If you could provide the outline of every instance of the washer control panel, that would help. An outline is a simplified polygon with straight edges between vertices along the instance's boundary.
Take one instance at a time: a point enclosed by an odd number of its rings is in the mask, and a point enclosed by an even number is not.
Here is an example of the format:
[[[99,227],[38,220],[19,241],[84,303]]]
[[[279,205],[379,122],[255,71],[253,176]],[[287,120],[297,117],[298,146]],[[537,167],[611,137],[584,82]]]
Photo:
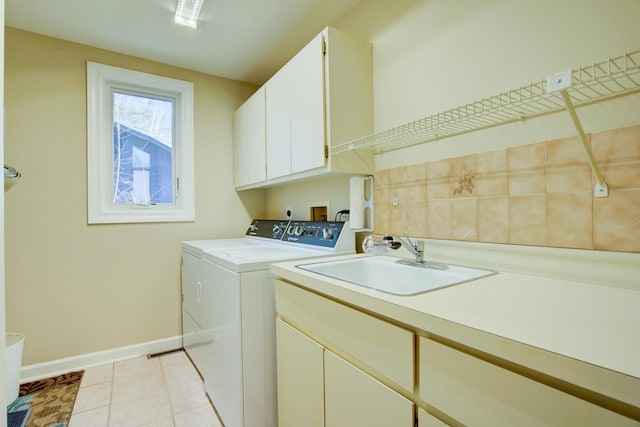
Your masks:
[[[245,234],[247,236],[258,237],[276,240],[282,240],[283,235],[286,233],[288,225],[290,221],[270,220],[253,220]]]
[[[294,243],[331,248],[335,247],[345,225],[345,222],[323,221],[300,221],[292,220],[288,221],[276,220],[254,220],[245,234],[247,236],[260,237]]]

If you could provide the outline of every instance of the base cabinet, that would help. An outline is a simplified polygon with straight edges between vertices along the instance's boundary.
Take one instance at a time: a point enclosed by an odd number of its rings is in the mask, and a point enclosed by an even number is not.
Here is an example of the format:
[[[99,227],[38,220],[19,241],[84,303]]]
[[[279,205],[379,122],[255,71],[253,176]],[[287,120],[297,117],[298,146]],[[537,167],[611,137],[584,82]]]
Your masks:
[[[413,403],[385,385],[335,354],[280,319],[276,320],[277,343],[279,427],[396,427],[412,427],[414,418]]]
[[[283,280],[276,280],[278,379],[278,400],[280,427],[355,427],[411,427],[483,426],[492,427],[604,427],[640,427],[639,419],[634,411],[597,398],[597,390],[584,390],[517,367],[441,337],[433,336],[421,329],[416,333],[382,318]]]

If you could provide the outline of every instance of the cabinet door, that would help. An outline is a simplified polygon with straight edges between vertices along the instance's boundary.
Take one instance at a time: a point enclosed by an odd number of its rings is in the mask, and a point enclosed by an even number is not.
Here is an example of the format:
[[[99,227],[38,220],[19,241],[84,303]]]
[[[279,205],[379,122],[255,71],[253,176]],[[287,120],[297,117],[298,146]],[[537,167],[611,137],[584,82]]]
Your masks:
[[[277,358],[278,419],[278,427],[324,427],[324,391],[323,368],[323,348],[317,343],[281,320],[277,318],[276,324]]]
[[[295,173],[325,166],[325,109],[323,35],[321,34],[316,37],[295,56],[287,66],[291,68],[291,172]]]
[[[414,337],[413,333],[390,323],[291,284],[276,279],[276,301],[278,313],[294,322],[311,335],[321,337],[330,344],[331,348],[347,354],[368,369],[392,381],[409,392],[414,391]]]
[[[291,75],[291,69],[287,64],[272,77],[266,84],[266,174],[268,179],[277,178],[291,174],[291,87],[290,83]]]
[[[263,86],[246,101],[234,114],[235,182],[236,186],[259,183],[266,180],[266,158],[265,97],[265,87]]]
[[[325,391],[326,427],[390,427],[412,427],[414,423],[414,416],[413,403],[401,395],[331,352],[325,349]]]
[[[419,407],[418,414],[418,421],[419,419],[418,426],[421,427],[448,427],[450,426],[427,412],[423,409]]]

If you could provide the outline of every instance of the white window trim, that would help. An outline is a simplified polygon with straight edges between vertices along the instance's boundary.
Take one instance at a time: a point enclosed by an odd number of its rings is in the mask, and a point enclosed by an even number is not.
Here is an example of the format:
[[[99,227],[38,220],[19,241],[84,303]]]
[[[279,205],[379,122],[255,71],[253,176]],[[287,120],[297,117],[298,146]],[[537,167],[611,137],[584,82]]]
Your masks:
[[[164,222],[195,221],[193,157],[193,83],[95,63],[87,62],[88,190],[88,224],[109,223]],[[176,98],[177,120],[175,132],[176,146],[174,150],[175,161],[174,204],[142,205],[113,203],[113,128],[111,91],[113,87],[121,89],[125,88],[152,93],[164,92]]]

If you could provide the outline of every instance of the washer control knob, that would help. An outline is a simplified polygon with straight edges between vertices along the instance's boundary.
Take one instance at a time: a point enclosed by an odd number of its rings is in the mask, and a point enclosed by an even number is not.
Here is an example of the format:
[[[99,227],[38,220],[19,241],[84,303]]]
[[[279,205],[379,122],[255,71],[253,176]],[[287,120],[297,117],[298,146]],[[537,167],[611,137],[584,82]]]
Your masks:
[[[323,236],[323,238],[329,240],[333,240],[334,237],[333,232],[331,229],[325,228],[322,230]]]
[[[294,230],[294,234],[297,236],[301,236],[302,235],[304,231],[303,227],[299,226],[296,226]]]
[[[256,225],[252,224],[249,227],[249,231],[252,232],[254,232],[258,230],[258,227]]]
[[[272,229],[272,232],[276,234],[281,232],[281,228],[280,225],[274,225]]]

